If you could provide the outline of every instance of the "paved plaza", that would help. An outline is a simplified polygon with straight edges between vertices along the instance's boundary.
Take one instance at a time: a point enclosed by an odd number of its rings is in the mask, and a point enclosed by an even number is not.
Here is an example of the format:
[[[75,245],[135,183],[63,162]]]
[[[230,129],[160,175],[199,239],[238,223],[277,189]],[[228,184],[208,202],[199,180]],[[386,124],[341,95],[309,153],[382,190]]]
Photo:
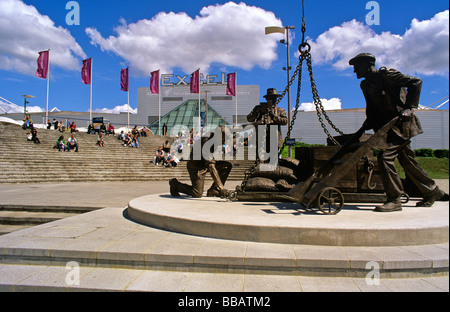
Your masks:
[[[449,246],[447,242],[422,245],[398,246],[330,246],[233,240],[189,235],[151,227],[134,221],[128,216],[127,205],[131,200],[144,196],[168,193],[168,183],[161,182],[111,183],[9,184],[0,185],[0,205],[80,206],[100,208],[93,211],[0,236],[0,291],[127,291],[214,292],[402,292],[449,292],[448,267]],[[448,214],[448,202],[439,202],[429,210]],[[402,212],[390,214],[382,214],[382,218],[401,218]],[[449,181],[440,181],[444,190]],[[414,207],[413,201],[404,210],[406,217],[408,207]],[[376,265],[367,269],[367,264],[372,261]],[[339,213],[339,217],[345,216],[345,209]],[[348,211],[354,213],[351,203]],[[231,183],[226,187],[233,188],[235,184]],[[319,218],[328,216],[307,216]]]

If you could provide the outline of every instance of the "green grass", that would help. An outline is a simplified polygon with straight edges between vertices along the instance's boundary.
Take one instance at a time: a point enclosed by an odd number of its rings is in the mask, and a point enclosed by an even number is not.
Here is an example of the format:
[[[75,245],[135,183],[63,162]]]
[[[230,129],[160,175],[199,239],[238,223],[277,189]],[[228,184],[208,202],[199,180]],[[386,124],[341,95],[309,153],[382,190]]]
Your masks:
[[[449,158],[421,157],[415,157],[416,160],[420,165],[428,174],[432,179],[449,179]],[[396,159],[396,166],[397,170],[402,178],[406,177],[405,176],[404,171]]]
[[[310,147],[321,146],[325,146],[322,144],[308,144],[301,142],[295,142],[295,146],[292,146],[292,158],[295,158],[295,148],[298,147]],[[289,156],[289,147],[287,146],[285,146],[281,154],[281,158],[285,158]]]
[[[432,179],[449,179],[449,158],[421,157],[417,157],[415,158],[420,165],[428,174]],[[404,170],[396,159],[396,166],[397,170],[402,178],[405,178]],[[296,142],[296,146],[292,148],[292,158],[295,158],[295,147],[302,146],[313,146],[311,145],[305,144],[301,142]],[[282,153],[282,158],[288,157],[288,147],[285,147]],[[322,145],[315,145],[318,146],[324,146]]]

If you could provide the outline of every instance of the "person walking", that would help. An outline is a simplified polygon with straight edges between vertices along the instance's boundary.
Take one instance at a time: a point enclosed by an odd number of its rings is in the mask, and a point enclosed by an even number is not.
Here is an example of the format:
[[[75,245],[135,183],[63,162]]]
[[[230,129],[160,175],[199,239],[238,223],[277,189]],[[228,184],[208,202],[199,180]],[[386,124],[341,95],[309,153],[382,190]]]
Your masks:
[[[379,168],[387,198],[385,203],[374,209],[379,212],[402,211],[401,197],[404,192],[403,185],[394,163],[397,158],[405,172],[406,176],[415,184],[423,196],[423,200],[418,202],[415,206],[424,207],[431,207],[435,201],[448,201],[448,194],[444,193],[420,166],[415,159],[415,154],[410,145],[412,137],[423,133],[419,119],[413,111],[418,108],[422,84],[422,79],[406,75],[394,69],[383,67],[376,69],[375,65],[376,57],[369,53],[361,53],[350,60],[349,65],[354,66],[354,72],[358,79],[364,78],[360,85],[366,101],[366,119],[362,125],[363,131],[372,129],[376,132],[396,117],[400,118],[387,135],[385,145],[378,156]]]

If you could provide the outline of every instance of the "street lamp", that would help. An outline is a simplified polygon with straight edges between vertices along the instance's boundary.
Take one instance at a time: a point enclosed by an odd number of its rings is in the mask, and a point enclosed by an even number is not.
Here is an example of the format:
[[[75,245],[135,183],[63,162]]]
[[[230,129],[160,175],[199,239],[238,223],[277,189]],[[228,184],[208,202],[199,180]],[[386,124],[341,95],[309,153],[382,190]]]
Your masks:
[[[287,67],[282,67],[284,68],[282,69],[287,71],[287,84],[288,104],[288,130],[291,126],[291,101],[290,84],[289,86],[290,78],[290,72],[291,66],[290,68],[289,37],[289,29],[295,29],[295,26],[289,26],[281,27],[275,26],[265,27],[265,33],[266,35],[274,33],[278,33],[285,34],[286,38],[286,40],[280,40],[280,43],[285,44],[287,48]],[[289,157],[292,157],[292,147],[293,146],[289,145]],[[290,140],[290,134],[289,132],[289,137],[286,138]]]
[[[32,98],[36,97],[35,96],[29,95],[22,95],[24,98],[24,115],[28,114],[27,113],[26,106],[26,104],[30,103],[27,100],[27,99]]]

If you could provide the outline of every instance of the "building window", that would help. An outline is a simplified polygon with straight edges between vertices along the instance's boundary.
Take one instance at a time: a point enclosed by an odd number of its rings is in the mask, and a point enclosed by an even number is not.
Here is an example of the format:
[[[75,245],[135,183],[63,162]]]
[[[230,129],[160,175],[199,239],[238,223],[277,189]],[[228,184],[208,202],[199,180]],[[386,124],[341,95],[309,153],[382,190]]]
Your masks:
[[[175,101],[182,102],[183,100],[183,98],[181,97],[163,97],[162,100],[165,101]]]
[[[211,99],[213,101],[231,101],[232,99],[232,97],[230,96],[212,96]]]

